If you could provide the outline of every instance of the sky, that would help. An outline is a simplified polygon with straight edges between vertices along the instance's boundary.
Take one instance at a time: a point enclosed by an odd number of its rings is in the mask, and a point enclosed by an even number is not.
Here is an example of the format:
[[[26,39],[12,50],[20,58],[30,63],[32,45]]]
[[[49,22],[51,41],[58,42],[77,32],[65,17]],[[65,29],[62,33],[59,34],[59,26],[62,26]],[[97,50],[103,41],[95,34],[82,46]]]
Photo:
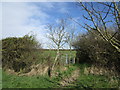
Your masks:
[[[1,13],[0,14],[0,21],[3,23],[0,23],[0,26],[2,26],[1,30],[2,28],[2,35],[0,38],[13,37],[21,37],[29,33],[33,33],[36,37],[38,41],[42,43],[44,49],[45,48],[50,48],[49,45],[49,41],[46,36],[47,31],[46,26],[48,24],[57,23],[59,19],[66,18],[67,18],[70,16],[81,23],[87,22],[81,16],[85,14],[85,12],[81,10],[81,8],[77,6],[75,2],[3,2],[1,3],[0,4],[0,12],[3,12]],[[81,28],[77,25],[76,26],[77,28],[76,33],[82,33],[86,32],[85,30]],[[71,25],[76,23],[73,22],[69,23],[71,24]]]
[[[46,37],[47,30],[46,29],[46,25],[52,23],[57,23],[59,19],[66,18],[68,17],[68,14],[73,17],[77,19],[80,17],[78,16],[82,13],[77,13],[80,12],[78,8],[76,6],[75,2],[5,2],[1,5],[2,7],[2,19],[1,18],[0,20],[2,20],[2,34],[2,38],[11,37],[21,37],[29,33],[31,33],[35,34],[38,41],[42,43],[44,48],[48,47],[46,46],[48,41],[48,39]]]

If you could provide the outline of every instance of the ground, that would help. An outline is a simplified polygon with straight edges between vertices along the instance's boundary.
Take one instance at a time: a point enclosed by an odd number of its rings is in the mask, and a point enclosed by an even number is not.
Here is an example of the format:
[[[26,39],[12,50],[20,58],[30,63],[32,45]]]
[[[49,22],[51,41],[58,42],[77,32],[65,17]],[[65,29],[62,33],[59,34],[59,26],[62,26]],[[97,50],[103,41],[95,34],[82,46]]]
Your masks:
[[[3,72],[3,88],[118,88],[119,86],[120,85],[116,82],[111,81],[110,77],[107,77],[99,75],[85,75],[83,72],[82,68],[80,70],[77,65],[73,65],[69,66],[69,67],[67,71],[60,72],[58,76],[56,77],[49,78],[47,75],[41,76],[23,76],[11,75],[5,72]],[[83,67],[82,64],[80,67]]]
[[[0,70],[0,72],[2,71],[2,87],[5,88],[118,88],[120,87],[118,81],[115,81],[120,79],[114,79],[114,77],[108,77],[103,75],[99,75],[87,74],[87,76],[84,72],[84,70],[86,67],[90,67],[90,65],[86,64],[71,64],[69,67],[68,65],[62,66],[62,69],[64,70],[56,70],[57,74],[58,72],[57,76],[51,77],[50,79],[47,74],[43,75],[26,76],[20,76],[8,73],[7,72]],[[54,51],[46,51],[42,54],[47,55],[49,54],[52,55],[53,58],[54,57],[56,52]],[[69,51],[62,51],[63,54],[69,53]],[[72,51],[72,55],[75,56],[76,51]],[[1,86],[1,82],[0,84]]]

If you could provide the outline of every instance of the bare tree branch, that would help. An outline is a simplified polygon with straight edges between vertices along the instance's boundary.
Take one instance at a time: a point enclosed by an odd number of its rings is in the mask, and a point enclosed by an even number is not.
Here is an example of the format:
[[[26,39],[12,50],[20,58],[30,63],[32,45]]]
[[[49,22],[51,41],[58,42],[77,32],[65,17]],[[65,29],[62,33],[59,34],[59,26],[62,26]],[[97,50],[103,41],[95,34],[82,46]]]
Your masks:
[[[120,41],[115,38],[115,36],[117,33],[117,32],[112,35],[108,32],[107,27],[106,23],[107,24],[109,22],[111,22],[111,20],[107,21],[106,22],[106,17],[107,19],[108,15],[112,14],[114,16],[116,25],[118,26],[118,32],[120,29],[120,12],[116,3],[114,2],[109,3],[111,4],[107,3],[100,3],[102,2],[98,3],[101,4],[105,7],[104,8],[103,10],[95,9],[94,5],[93,4],[93,3],[90,4],[89,2],[88,5],[92,8],[87,8],[87,6],[85,6],[82,2],[78,2],[81,7],[86,11],[88,15],[87,17],[83,15],[83,18],[87,20],[92,22],[93,24],[93,26],[91,26],[86,23],[85,22],[84,26],[80,25],[80,23],[74,20],[72,20],[76,22],[76,23],[90,32],[93,32],[91,33],[95,34],[93,30],[96,30],[103,39],[108,42],[115,48],[116,48],[117,51],[120,52],[120,47],[119,49],[120,43]],[[102,25],[103,28],[99,28],[98,24],[99,25]],[[104,9],[106,9],[105,13],[104,10]],[[104,17],[103,15],[104,12]],[[92,27],[94,26],[95,28]],[[103,32],[104,30],[104,34]],[[113,20],[112,22],[113,23]]]

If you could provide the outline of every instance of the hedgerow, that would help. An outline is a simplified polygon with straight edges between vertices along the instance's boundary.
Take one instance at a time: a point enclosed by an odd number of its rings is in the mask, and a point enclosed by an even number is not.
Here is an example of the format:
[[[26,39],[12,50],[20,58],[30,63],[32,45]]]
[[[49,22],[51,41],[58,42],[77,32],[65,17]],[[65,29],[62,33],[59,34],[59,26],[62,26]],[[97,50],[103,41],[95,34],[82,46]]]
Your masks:
[[[41,49],[41,43],[40,45],[36,39],[35,39],[34,35],[26,35],[23,37],[18,37],[20,38],[14,37],[9,37],[2,40],[2,65],[3,69],[12,69],[16,72],[19,72],[21,70],[29,71],[30,70],[30,66],[35,63],[38,59],[37,58],[36,60],[37,56],[35,51],[38,49]],[[40,53],[40,50],[39,51]]]

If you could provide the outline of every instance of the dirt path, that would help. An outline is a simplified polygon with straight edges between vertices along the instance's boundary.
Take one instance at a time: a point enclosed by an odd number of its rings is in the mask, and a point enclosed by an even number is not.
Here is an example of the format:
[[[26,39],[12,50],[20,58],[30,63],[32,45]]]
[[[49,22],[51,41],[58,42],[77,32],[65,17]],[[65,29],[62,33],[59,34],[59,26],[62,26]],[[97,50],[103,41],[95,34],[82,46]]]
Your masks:
[[[80,70],[78,69],[74,71],[73,71],[71,75],[68,77],[66,77],[60,81],[61,86],[67,86],[74,82],[75,81],[76,81],[79,76],[79,74]]]

